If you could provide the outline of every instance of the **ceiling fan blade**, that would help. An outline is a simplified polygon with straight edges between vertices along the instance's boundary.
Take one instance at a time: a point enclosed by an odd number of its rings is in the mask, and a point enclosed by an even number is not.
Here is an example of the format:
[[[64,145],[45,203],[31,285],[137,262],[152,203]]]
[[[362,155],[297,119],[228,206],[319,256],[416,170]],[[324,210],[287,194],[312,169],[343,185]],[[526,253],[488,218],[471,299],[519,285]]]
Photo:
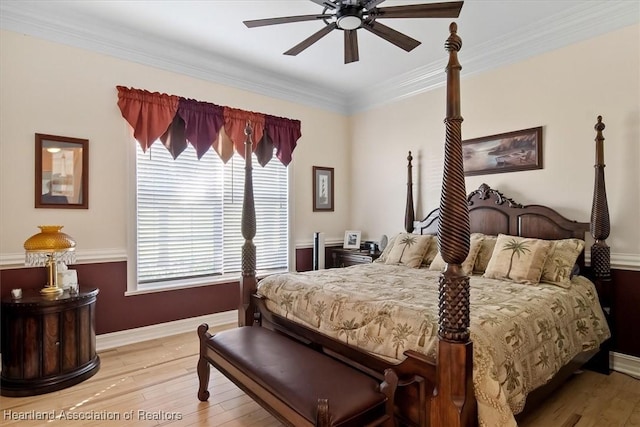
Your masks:
[[[325,7],[329,9],[336,9],[336,4],[329,0],[309,0],[317,4]]]
[[[345,64],[359,61],[359,55],[357,34],[357,30],[348,30],[344,32],[344,39],[345,59],[344,57]]]
[[[317,15],[304,15],[284,17],[270,18],[264,19],[242,21],[249,28],[288,23],[308,21],[320,20],[333,17],[333,15],[323,14]]]
[[[363,6],[364,9],[366,10],[370,10],[374,8],[385,0],[367,0],[369,1],[364,1]]]
[[[397,6],[388,7],[377,9],[369,15],[370,17],[381,18],[457,18],[459,15],[464,2],[462,1],[455,1],[453,2],[447,2],[424,4]]]
[[[284,53],[285,55],[289,55],[294,56],[298,54],[325,36],[333,30],[337,28],[337,23],[333,23],[326,26],[298,44]]]
[[[328,9],[334,9],[337,7],[335,3],[330,0],[310,0],[316,4],[318,4],[327,8]]]
[[[408,52],[412,50],[421,44],[421,42],[395,30],[376,21],[365,21],[361,27],[378,36],[403,49]]]

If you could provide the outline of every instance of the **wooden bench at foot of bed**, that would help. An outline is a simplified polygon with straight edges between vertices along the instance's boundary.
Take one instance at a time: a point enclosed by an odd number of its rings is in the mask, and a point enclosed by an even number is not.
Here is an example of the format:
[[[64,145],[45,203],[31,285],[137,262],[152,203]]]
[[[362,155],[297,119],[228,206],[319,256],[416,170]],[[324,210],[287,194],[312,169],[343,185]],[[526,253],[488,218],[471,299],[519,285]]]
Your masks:
[[[380,426],[395,427],[393,412],[395,391],[399,380],[393,369],[385,370],[385,380],[381,384],[375,379],[329,356],[266,328],[246,326],[225,331],[212,335],[208,333],[208,325],[202,323],[197,330],[200,340],[200,356],[197,367],[199,382],[198,398],[202,401],[209,399],[208,384],[211,364],[282,422],[295,427],[308,426]]]

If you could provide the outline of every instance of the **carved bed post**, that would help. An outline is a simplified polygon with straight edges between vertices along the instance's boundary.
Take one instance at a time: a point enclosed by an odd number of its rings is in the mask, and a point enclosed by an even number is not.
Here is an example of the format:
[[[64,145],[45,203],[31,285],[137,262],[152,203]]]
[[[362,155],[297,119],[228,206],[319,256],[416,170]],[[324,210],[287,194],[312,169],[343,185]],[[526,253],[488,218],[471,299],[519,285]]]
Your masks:
[[[414,228],[415,213],[414,208],[413,202],[412,183],[412,158],[411,151],[409,151],[407,159],[408,160],[407,171],[407,196],[405,212],[405,229],[407,233],[412,233]]]
[[[470,245],[470,227],[463,164],[461,134],[461,126],[463,119],[460,112],[460,73],[461,67],[457,55],[462,43],[457,33],[457,24],[453,22],[450,26],[450,35],[445,44],[445,48],[449,53],[449,61],[447,67],[447,102],[445,156],[438,231],[438,245],[446,266],[440,277],[439,300],[439,337],[438,356],[436,369],[437,377],[433,403],[431,407],[431,425],[453,427],[471,426],[477,423],[477,406],[474,395],[472,379],[472,347],[469,330],[470,319],[469,310],[469,277],[464,275],[461,266],[468,254]]]
[[[604,138],[602,132],[605,128],[602,117],[598,115],[596,124],[594,128],[597,132],[595,140],[596,144],[595,180],[591,215],[590,232],[595,241],[591,248],[591,265],[595,284],[603,310],[607,317],[611,330],[613,330],[611,309],[612,305],[612,281],[610,271],[610,248],[605,241],[610,233],[610,223],[606,191],[604,172],[605,165],[604,160]],[[612,340],[616,338],[614,336],[601,345],[601,352],[594,358],[593,369],[600,373],[609,374],[610,370],[609,352],[612,348]]]
[[[591,266],[593,281],[596,287],[599,299],[611,330],[613,330],[613,317],[611,313],[612,297],[612,281],[610,271],[610,248],[605,241],[610,233],[610,223],[604,174],[604,138],[602,132],[606,127],[602,120],[602,116],[598,116],[595,127],[596,133],[595,177],[590,226],[590,232],[595,242],[591,247]],[[612,349],[613,336],[600,346],[600,351],[589,363],[589,368],[603,374],[610,374],[610,359],[609,354]]]
[[[251,326],[253,322],[254,312],[251,301],[251,296],[256,290],[256,248],[253,242],[256,232],[256,222],[252,175],[252,158],[253,148],[251,123],[247,122],[245,129],[246,138],[245,143],[245,177],[241,229],[245,241],[242,247],[241,263],[242,272],[239,284],[240,288],[240,305],[238,311],[238,326]]]
[[[606,240],[610,233],[610,223],[605,183],[604,170],[605,166],[604,161],[604,138],[602,132],[605,128],[605,124],[602,121],[602,116],[598,116],[596,124],[594,128],[597,133],[595,140],[596,145],[595,179],[591,217],[590,232],[595,241],[591,248],[591,264],[596,286],[597,286],[599,294],[603,297],[603,302],[608,309],[610,303],[608,285],[611,281],[610,270],[610,247],[607,245]]]

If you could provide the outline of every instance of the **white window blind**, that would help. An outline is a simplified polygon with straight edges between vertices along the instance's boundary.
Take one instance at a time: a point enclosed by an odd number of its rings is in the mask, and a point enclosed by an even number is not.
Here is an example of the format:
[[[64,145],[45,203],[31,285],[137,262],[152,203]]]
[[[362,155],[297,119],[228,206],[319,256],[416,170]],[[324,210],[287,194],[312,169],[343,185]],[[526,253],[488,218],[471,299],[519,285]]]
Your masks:
[[[198,161],[194,148],[190,146],[174,160],[168,151],[159,144],[155,144],[146,154],[137,145],[137,280],[141,289],[165,286],[167,281],[222,275],[241,272],[241,248],[244,240],[240,230],[244,187],[244,159],[235,154],[225,166],[214,151],[210,150]],[[263,169],[253,157],[254,198],[256,207],[257,233],[254,239],[258,270],[286,269],[288,262],[288,170],[275,158]]]

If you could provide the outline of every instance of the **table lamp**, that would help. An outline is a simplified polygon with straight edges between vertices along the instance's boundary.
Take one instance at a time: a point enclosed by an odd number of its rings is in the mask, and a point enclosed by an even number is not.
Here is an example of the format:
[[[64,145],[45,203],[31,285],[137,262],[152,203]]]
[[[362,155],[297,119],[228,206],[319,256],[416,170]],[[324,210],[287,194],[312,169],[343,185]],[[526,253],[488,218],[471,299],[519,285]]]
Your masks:
[[[42,295],[55,297],[63,294],[63,289],[57,284],[57,265],[60,261],[66,264],[75,262],[75,248],[76,242],[68,235],[60,231],[64,226],[52,225],[38,226],[41,232],[34,235],[27,239],[24,244],[25,254],[25,265],[33,267],[47,267],[47,285],[40,291]]]

